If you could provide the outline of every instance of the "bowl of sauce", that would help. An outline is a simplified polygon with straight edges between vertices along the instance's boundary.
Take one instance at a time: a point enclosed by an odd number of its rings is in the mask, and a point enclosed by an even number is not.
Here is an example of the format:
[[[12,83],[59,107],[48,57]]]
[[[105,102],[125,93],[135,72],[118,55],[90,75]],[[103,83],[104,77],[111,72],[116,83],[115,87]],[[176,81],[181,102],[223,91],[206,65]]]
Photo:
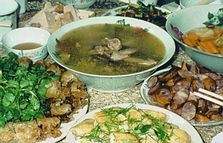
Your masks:
[[[50,35],[51,34],[47,31],[39,28],[31,27],[25,27],[21,28],[15,29],[5,34],[2,39],[2,43],[7,52],[13,52],[19,56],[20,57],[27,57],[31,59],[35,62],[35,61],[43,59],[47,56],[48,52],[47,51],[46,44]]]

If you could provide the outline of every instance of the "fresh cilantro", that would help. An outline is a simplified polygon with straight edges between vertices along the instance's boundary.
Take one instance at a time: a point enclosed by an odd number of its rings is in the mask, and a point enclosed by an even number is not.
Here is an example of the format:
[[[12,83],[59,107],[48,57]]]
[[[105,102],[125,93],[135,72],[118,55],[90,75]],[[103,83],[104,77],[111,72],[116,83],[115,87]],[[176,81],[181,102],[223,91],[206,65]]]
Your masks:
[[[27,121],[32,120],[36,118],[40,118],[44,116],[44,107],[43,105],[45,101],[45,95],[47,90],[46,86],[50,81],[59,79],[59,76],[52,74],[48,74],[46,71],[46,67],[41,65],[32,65],[26,66],[19,64],[18,60],[18,56],[13,53],[8,53],[8,55],[0,58],[0,127],[4,127],[6,123],[13,121]]]

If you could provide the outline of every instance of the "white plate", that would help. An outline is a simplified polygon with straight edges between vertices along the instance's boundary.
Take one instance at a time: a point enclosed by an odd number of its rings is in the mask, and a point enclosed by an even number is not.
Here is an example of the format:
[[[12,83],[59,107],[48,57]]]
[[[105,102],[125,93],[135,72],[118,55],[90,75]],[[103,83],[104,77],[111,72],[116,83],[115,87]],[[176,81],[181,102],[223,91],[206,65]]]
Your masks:
[[[101,15],[104,16],[115,16],[119,14],[121,10],[128,7],[130,5],[126,5],[122,6],[112,9],[108,11]],[[159,7],[154,7],[157,9],[163,11],[161,12],[166,12],[167,14],[166,18],[171,12],[166,9]]]
[[[149,90],[147,86],[147,82],[152,76],[156,76],[162,73],[169,71],[172,68],[165,68],[167,69],[163,69],[158,71],[151,75],[147,78],[144,81],[140,88],[140,94],[142,98],[146,104],[153,104],[148,97],[149,96],[148,93]],[[218,125],[223,124],[223,121],[211,121],[203,123],[201,122],[197,122],[194,120],[190,120],[192,121],[188,121],[194,126],[207,126]]]
[[[75,119],[67,123],[63,123],[61,124],[61,128],[60,130],[62,134],[61,135],[61,136],[55,138],[51,137],[52,138],[47,138],[46,140],[38,142],[39,143],[54,143],[59,141],[66,137],[67,133],[68,134],[70,127],[74,124],[82,117],[87,113],[89,108],[89,104],[86,105],[81,109],[78,110],[78,113],[73,115],[74,118]]]
[[[222,132],[218,134],[212,139],[211,143],[222,143],[223,141],[223,132]]]
[[[126,8],[130,5],[125,5],[123,6],[122,6],[109,10],[103,14],[101,15],[104,16],[115,16],[120,13],[119,12],[119,11],[124,8]]]
[[[136,108],[143,109],[145,109],[157,111],[164,113],[168,116],[168,122],[178,126],[180,128],[184,130],[190,135],[191,139],[191,143],[203,143],[203,142],[200,136],[193,126],[188,122],[184,119],[178,115],[172,112],[162,108],[150,105],[142,104],[135,104]],[[84,120],[86,119],[93,118],[93,115],[97,112],[101,111],[101,109],[97,109],[90,112],[81,118],[74,126],[78,124]],[[66,143],[70,143],[71,141],[77,143],[74,136],[71,132],[69,132],[64,141]],[[108,106],[107,106],[103,108],[120,107],[124,108],[128,107],[134,103],[123,103],[125,104],[120,104]]]

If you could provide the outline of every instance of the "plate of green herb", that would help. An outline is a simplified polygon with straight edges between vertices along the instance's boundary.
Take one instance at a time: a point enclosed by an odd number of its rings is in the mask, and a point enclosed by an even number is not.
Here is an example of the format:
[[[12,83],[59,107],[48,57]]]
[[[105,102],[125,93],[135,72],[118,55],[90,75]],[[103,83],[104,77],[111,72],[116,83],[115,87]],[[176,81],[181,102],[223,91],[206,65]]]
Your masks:
[[[0,58],[0,135],[0,142],[56,142],[63,138],[67,133],[71,124],[72,124],[87,112],[89,100],[85,85],[80,82],[74,75],[64,69],[53,63],[48,63],[42,60],[34,63],[29,59],[25,57],[20,58],[13,53],[7,53],[9,54]]]
[[[90,112],[84,116],[75,124],[71,128],[65,140],[66,143],[72,141],[78,143],[84,141],[96,142],[100,143],[104,141],[105,142],[120,142],[118,141],[127,142],[150,142],[171,143],[175,142],[190,143],[202,143],[202,139],[194,127],[188,122],[181,117],[174,113],[165,109],[158,107],[150,105],[133,103],[124,103],[115,105],[107,106],[101,109],[97,109]]]

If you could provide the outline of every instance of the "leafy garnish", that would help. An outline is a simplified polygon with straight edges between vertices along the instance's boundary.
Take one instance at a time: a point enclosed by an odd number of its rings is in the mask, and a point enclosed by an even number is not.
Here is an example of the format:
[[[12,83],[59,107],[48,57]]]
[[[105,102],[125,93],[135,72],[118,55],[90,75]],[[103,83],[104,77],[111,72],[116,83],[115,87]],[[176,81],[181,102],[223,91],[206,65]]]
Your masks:
[[[148,125],[144,125],[138,126],[135,128],[135,130],[139,130],[141,134],[145,134],[148,133],[152,126],[153,125],[150,125],[146,124]]]
[[[106,115],[111,117],[114,118],[121,114],[125,115],[128,111],[134,107],[136,106],[132,105],[130,107],[124,108],[108,108],[102,109],[102,112],[106,114]]]
[[[217,12],[216,14],[210,13],[209,11],[207,18],[209,19],[202,24],[204,24],[209,27],[218,26],[222,26],[223,24],[223,8],[220,8]]]
[[[91,140],[98,141],[99,141],[98,138],[99,140],[99,136],[101,132],[101,129],[99,125],[97,125],[90,133],[84,136],[84,138]]]
[[[167,123],[162,121],[161,120],[150,115],[145,113],[145,117],[149,118],[152,122],[152,130],[153,128],[159,140],[163,143],[167,143],[170,138],[171,133],[172,135],[172,129],[174,128]]]
[[[130,26],[130,24],[127,24],[125,20],[126,19],[120,19],[122,20],[117,20],[117,24],[119,24],[123,26]]]
[[[12,121],[28,121],[37,118],[43,117],[44,113],[44,109],[42,105],[45,101],[46,88],[46,84],[50,81],[59,78],[55,75],[51,75],[47,74],[45,67],[41,65],[27,66],[19,64],[17,55],[13,53],[9,53],[8,55],[0,58],[0,127],[4,127],[5,124]]]

